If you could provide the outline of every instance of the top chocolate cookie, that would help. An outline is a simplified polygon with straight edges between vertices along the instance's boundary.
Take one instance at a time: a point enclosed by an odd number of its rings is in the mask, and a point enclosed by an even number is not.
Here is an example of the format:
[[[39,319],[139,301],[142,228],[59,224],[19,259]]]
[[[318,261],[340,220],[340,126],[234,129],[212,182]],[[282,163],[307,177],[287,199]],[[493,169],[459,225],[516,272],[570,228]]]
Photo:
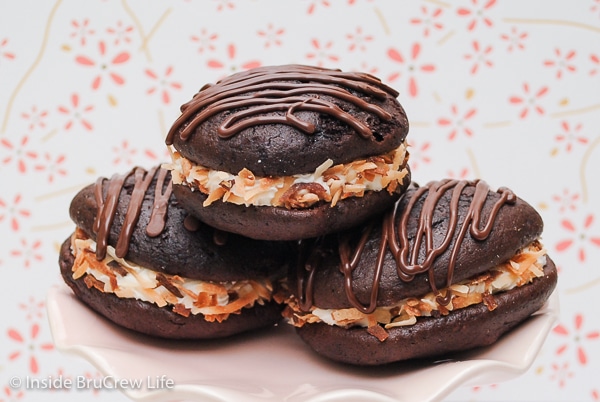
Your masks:
[[[175,147],[184,157],[210,168],[230,172],[237,172],[245,168],[260,176],[281,176],[312,172],[326,160],[331,159],[334,164],[346,163],[359,158],[383,154],[397,148],[408,135],[408,122],[405,112],[396,98],[399,93],[371,75],[299,65],[282,65],[257,68],[231,75],[212,85],[206,85],[187,103],[181,107],[182,115],[174,122],[165,142]]]

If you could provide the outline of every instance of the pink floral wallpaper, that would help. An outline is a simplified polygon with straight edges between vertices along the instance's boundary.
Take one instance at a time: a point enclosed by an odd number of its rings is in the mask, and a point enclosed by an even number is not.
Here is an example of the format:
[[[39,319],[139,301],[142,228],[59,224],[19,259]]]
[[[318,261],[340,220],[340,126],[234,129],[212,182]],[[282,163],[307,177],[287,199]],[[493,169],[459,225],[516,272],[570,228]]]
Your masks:
[[[495,187],[508,186],[538,209],[545,220],[544,244],[559,267],[560,317],[530,369],[517,379],[486,386],[458,388],[447,399],[453,401],[563,400],[600,401],[600,316],[598,312],[600,284],[600,17],[600,0],[425,0],[405,1],[375,0],[45,0],[0,1],[0,298],[2,306],[0,325],[0,401],[125,401],[124,395],[104,390],[38,390],[11,386],[10,378],[60,376],[100,378],[98,370],[82,359],[63,354],[54,347],[46,310],[47,289],[61,284],[57,260],[58,245],[74,230],[68,215],[69,202],[76,192],[99,177],[125,171],[135,165],[151,166],[169,158],[163,139],[180,106],[205,84],[237,71],[263,65],[298,63],[370,72],[397,89],[411,124],[409,136],[413,179],[421,183],[445,177],[482,178]]]

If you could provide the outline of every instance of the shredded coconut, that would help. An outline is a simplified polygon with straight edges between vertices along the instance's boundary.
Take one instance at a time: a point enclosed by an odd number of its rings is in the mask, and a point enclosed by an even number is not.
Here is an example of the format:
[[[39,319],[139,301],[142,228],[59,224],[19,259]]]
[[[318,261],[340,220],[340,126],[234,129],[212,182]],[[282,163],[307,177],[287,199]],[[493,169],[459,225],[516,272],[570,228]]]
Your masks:
[[[328,324],[347,328],[355,326],[359,326],[367,328],[376,325],[386,329],[401,326],[409,326],[417,323],[417,317],[439,314],[446,315],[451,311],[482,302],[492,311],[496,306],[493,295],[505,291],[527,284],[536,278],[543,276],[543,267],[546,263],[546,250],[536,241],[521,250],[507,262],[502,264],[487,272],[470,279],[450,286],[451,294],[451,299],[449,304],[445,306],[438,303],[435,293],[431,292],[420,298],[411,298],[405,299],[394,305],[379,307],[371,314],[365,314],[355,308],[337,309],[324,309],[313,306],[309,312],[301,311],[296,297],[291,295],[287,301],[288,306],[284,314],[291,324],[300,327],[307,323],[323,322]],[[439,293],[446,294],[446,289],[442,289]],[[377,331],[377,337],[382,336]]]
[[[408,173],[407,165],[408,157],[407,144],[403,143],[396,150],[384,155],[374,156],[344,164],[333,165],[333,161],[329,159],[324,162],[312,173],[278,177],[257,177],[249,169],[243,169],[236,174],[215,170],[193,163],[176,152],[172,152],[172,162],[162,165],[166,169],[171,170],[173,183],[185,185],[196,191],[200,191],[208,196],[203,205],[207,206],[218,200],[240,205],[271,206],[283,206],[287,208],[306,208],[320,201],[328,202],[333,207],[340,200],[350,197],[362,197],[366,191],[381,191],[385,189],[391,193],[401,184]]]
[[[171,306],[174,312],[186,316],[190,314],[203,314],[207,321],[223,321],[231,314],[239,314],[242,308],[250,308],[256,303],[261,304],[280,297],[273,294],[273,285],[269,279],[243,280],[232,282],[209,282],[161,273],[139,266],[121,258],[116,257],[114,247],[107,246],[107,254],[103,261],[98,261],[95,254],[96,244],[78,229],[71,239],[71,248],[76,260],[72,268],[74,279],[84,278],[88,287],[94,287],[105,293],[113,293],[120,298],[133,298],[153,303],[160,307]]]

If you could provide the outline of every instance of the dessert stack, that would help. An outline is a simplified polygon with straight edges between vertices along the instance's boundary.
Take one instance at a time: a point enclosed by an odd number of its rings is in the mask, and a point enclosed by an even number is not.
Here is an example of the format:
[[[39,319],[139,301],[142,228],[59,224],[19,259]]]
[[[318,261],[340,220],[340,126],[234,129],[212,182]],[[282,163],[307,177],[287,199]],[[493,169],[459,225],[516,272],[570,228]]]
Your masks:
[[[551,295],[557,280],[556,268],[540,241],[544,225],[537,211],[507,188],[492,189],[485,181],[444,179],[419,185],[411,176],[409,165],[408,120],[397,91],[370,74],[299,65],[266,66],[238,73],[203,87],[182,108],[165,139],[173,160],[149,169],[138,167],[91,184],[74,197],[69,211],[77,229],[61,248],[60,265],[63,278],[80,300],[116,324],[147,335],[176,339],[204,339],[228,337],[274,324],[284,319],[315,352],[331,360],[354,365],[377,365],[444,354],[489,345],[537,311]]]

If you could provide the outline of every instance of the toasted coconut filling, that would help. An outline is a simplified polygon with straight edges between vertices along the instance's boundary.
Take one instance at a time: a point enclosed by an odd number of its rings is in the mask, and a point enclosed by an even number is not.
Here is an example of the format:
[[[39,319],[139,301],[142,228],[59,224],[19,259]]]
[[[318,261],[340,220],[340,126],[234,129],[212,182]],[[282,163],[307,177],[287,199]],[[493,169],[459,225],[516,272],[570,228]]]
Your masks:
[[[209,282],[161,273],[142,267],[120,258],[116,257],[114,248],[108,245],[106,257],[101,261],[97,261],[95,253],[96,243],[79,230],[71,237],[71,247],[75,260],[72,270],[74,279],[83,278],[88,288],[93,287],[105,293],[112,293],[121,298],[133,298],[155,304],[159,307],[171,307],[174,312],[183,316],[202,314],[208,322],[222,322],[231,314],[239,314],[243,308],[250,308],[256,303],[262,305],[272,300],[282,303],[283,298],[277,291],[275,295],[273,283],[267,278],[229,282]]]
[[[376,308],[372,314],[365,314],[355,308],[337,309],[324,309],[316,307],[312,307],[310,312],[304,312],[300,310],[297,299],[292,295],[287,301],[288,305],[283,315],[295,326],[300,327],[307,323],[314,323],[321,322],[346,328],[358,326],[367,328],[370,333],[382,341],[388,337],[385,329],[402,326],[409,326],[416,323],[418,317],[424,317],[446,315],[451,311],[483,302],[491,312],[497,307],[493,295],[502,292],[524,285],[544,275],[543,268],[546,263],[546,250],[536,241],[521,250],[507,262],[502,264],[487,272],[450,286],[451,302],[447,305],[439,304],[435,293],[431,292],[420,298],[407,298],[392,306],[384,306]],[[443,295],[447,294],[448,287],[439,291]]]
[[[257,177],[249,169],[244,169],[236,174],[215,170],[193,163],[176,152],[172,152],[172,162],[162,166],[171,171],[173,183],[186,185],[195,191],[200,191],[208,196],[203,205],[207,206],[218,200],[246,206],[272,206],[298,209],[307,208],[318,202],[323,201],[335,206],[338,201],[350,197],[362,197],[366,191],[380,191],[385,189],[392,194],[402,182],[408,173],[407,165],[408,157],[407,144],[403,143],[395,150],[384,155],[374,156],[344,164],[333,165],[333,161],[329,159],[322,164],[312,173],[278,177]]]

